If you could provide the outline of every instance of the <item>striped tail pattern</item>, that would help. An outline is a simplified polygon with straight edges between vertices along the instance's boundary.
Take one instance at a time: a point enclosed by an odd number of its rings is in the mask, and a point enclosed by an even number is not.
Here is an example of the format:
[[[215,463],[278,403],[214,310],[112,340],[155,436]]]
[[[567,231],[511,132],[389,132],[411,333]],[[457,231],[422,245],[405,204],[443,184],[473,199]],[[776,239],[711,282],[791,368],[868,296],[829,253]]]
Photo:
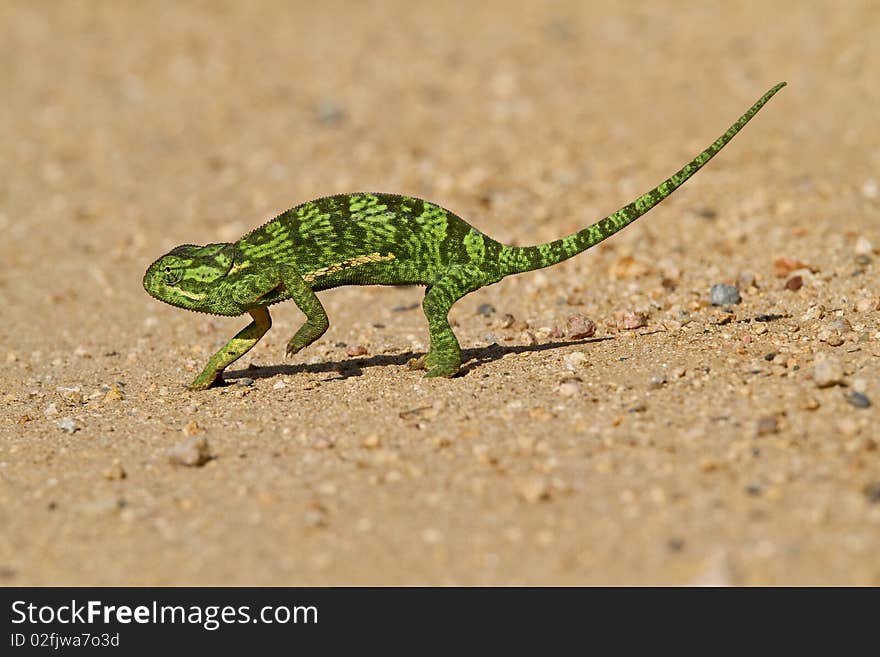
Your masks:
[[[536,246],[518,247],[505,246],[499,254],[499,263],[505,275],[516,274],[551,266],[579,254],[613,235],[646,213],[670,195],[727,145],[731,140],[786,83],[781,82],[770,89],[718,139],[680,170],[653,189],[615,212],[580,231],[566,237]]]

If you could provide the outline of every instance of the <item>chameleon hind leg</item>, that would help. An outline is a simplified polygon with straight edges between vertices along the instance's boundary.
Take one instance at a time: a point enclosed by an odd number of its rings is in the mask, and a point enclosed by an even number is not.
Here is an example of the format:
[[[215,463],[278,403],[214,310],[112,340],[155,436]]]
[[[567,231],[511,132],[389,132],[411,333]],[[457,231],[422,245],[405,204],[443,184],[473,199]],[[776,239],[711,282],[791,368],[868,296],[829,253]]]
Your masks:
[[[423,361],[416,361],[415,367],[424,366],[427,370],[425,377],[452,377],[459,371],[461,364],[461,352],[459,343],[448,321],[448,314],[453,304],[462,297],[482,286],[483,282],[480,270],[464,266],[452,268],[439,280],[427,289],[423,302],[423,309],[428,323],[430,338],[430,348]]]
[[[260,307],[249,311],[253,321],[232,338],[226,345],[213,355],[204,369],[188,386],[190,390],[204,390],[222,381],[222,373],[226,367],[249,351],[263,336],[271,327],[271,318],[266,307]]]

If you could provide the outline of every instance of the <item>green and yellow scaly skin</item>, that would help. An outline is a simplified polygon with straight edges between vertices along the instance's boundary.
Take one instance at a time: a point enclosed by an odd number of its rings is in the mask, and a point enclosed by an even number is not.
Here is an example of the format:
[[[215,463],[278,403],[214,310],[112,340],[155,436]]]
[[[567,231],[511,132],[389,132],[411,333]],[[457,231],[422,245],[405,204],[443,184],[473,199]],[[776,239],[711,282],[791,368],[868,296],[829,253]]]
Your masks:
[[[430,332],[430,348],[423,361],[427,377],[454,376],[461,366],[460,346],[446,318],[451,307],[462,296],[514,274],[551,266],[586,250],[624,228],[662,201],[718,153],[784,84],[772,87],[723,135],[673,176],[616,212],[578,232],[553,242],[529,247],[505,246],[485,235],[448,210],[421,199],[397,195],[361,193],[338,195],[310,201],[287,211],[233,243],[179,246],[153,263],[144,276],[144,287],[153,297],[172,305],[194,311],[229,316],[249,313],[254,320],[215,354],[189,387],[197,391],[221,382],[223,370],[253,347],[272,325],[267,306],[292,299],[308,318],[287,345],[287,355],[293,355],[319,338],[329,327],[328,317],[315,292],[343,285],[426,285],[423,306]]]

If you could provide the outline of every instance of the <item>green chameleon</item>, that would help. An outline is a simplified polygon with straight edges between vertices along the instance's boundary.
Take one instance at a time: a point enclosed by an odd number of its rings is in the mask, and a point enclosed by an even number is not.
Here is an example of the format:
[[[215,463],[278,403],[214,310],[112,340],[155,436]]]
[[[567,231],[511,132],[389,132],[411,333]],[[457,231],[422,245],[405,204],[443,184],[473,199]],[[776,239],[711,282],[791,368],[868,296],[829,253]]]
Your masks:
[[[427,370],[425,377],[453,377],[461,366],[461,349],[447,319],[451,306],[467,294],[511,275],[551,266],[579,254],[621,230],[671,194],[722,149],[785,83],[781,82],[768,91],[716,141],[675,174],[650,191],[605,218],[570,236],[537,246],[517,247],[504,245],[488,237],[451,212],[432,203],[412,197],[379,193],[342,194],[310,201],[289,210],[233,243],[177,246],[147,269],[143,282],[146,291],[159,300],[184,309],[225,316],[249,313],[253,321],[216,353],[188,388],[201,391],[221,382],[224,369],[249,351],[272,326],[268,306],[292,299],[307,318],[286,346],[290,357],[320,338],[329,327],[328,317],[315,292],[343,285],[426,285],[423,307],[430,332],[430,351],[414,364]]]

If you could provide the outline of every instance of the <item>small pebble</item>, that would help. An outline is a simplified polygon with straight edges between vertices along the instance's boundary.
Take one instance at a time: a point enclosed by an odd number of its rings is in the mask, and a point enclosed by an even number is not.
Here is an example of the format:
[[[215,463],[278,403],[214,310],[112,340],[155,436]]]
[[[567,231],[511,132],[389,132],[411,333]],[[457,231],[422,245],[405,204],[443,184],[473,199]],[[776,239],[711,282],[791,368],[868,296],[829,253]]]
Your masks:
[[[588,362],[588,358],[584,352],[577,351],[566,354],[563,358],[566,369],[573,371],[581,368]]]
[[[874,179],[868,179],[862,184],[861,191],[865,198],[874,199],[880,196],[880,183]]]
[[[817,304],[810,307],[807,311],[801,318],[801,322],[808,322],[825,318],[826,308],[822,304]]]
[[[730,587],[736,584],[736,576],[730,562],[727,552],[722,549],[718,549],[715,553],[711,554],[699,574],[689,582],[689,586],[702,587]]]
[[[182,433],[186,436],[192,436],[197,434],[203,431],[203,429],[196,420],[192,420],[186,424],[182,430]]]
[[[313,503],[304,515],[304,524],[310,528],[319,528],[326,527],[328,523],[328,515],[326,509],[321,505],[317,503]]]
[[[655,374],[650,378],[649,385],[650,389],[658,389],[667,383],[667,379],[665,375],[661,374]]]
[[[740,293],[737,287],[724,284],[716,284],[711,287],[710,296],[712,305],[718,306],[725,305],[737,304],[741,302],[741,298]]]
[[[59,429],[67,433],[72,434],[79,430],[79,427],[73,418],[69,417],[65,417],[57,420],[56,425]]]
[[[567,319],[566,332],[568,337],[575,340],[587,338],[594,336],[597,328],[595,322],[588,318],[582,315],[572,315]]]
[[[279,390],[284,388],[287,387],[284,381],[278,381],[272,386],[274,390]]]
[[[779,429],[778,418],[775,416],[766,416],[759,419],[756,432],[758,436],[762,436],[779,433]]]
[[[737,281],[740,287],[744,288],[757,287],[756,276],[753,272],[744,271],[739,274]]]
[[[774,273],[777,278],[784,278],[793,272],[798,270],[805,269],[814,270],[809,265],[801,261],[783,256],[776,259],[774,263]]]
[[[856,303],[855,308],[856,311],[862,313],[877,310],[880,305],[877,298],[870,297],[866,297],[861,299]]]
[[[797,275],[788,279],[785,284],[785,289],[792,291],[796,291],[802,288],[803,284],[803,276]]]
[[[857,436],[860,431],[859,423],[850,417],[843,417],[837,423],[837,430],[843,435],[849,437]]]
[[[854,249],[855,255],[866,255],[870,256],[874,250],[872,243],[864,236],[860,236],[857,240]]]
[[[845,343],[845,335],[852,332],[852,327],[846,319],[838,317],[829,322],[820,328],[817,334],[818,341],[825,342],[831,346],[839,346]]]
[[[828,323],[830,329],[840,332],[848,332],[852,331],[852,326],[846,318],[842,317],[837,317],[832,320]]]
[[[317,451],[325,451],[333,447],[333,443],[325,438],[321,437],[314,439],[311,443],[311,448]]]
[[[117,384],[113,384],[106,393],[103,400],[106,402],[109,401],[119,401],[124,399],[124,395]]]
[[[180,442],[166,452],[171,464],[190,467],[201,467],[212,459],[209,449],[208,440],[204,437],[190,438]]]
[[[65,387],[59,386],[55,389],[60,395],[64,402],[73,406],[84,403],[84,398],[80,388],[78,387]]]
[[[248,377],[244,377],[236,380],[236,385],[242,387],[249,387],[253,386],[255,382],[254,379]]]
[[[870,400],[864,393],[853,391],[846,395],[846,399],[849,404],[857,408],[867,408],[871,406]]]
[[[813,380],[817,387],[822,388],[826,388],[843,384],[844,380],[843,372],[839,363],[835,360],[830,358],[821,361],[816,364],[813,371]]]
[[[822,342],[826,343],[830,346],[841,346],[844,342],[843,337],[837,332],[833,331],[827,327],[823,327],[817,334],[817,339]]]
[[[772,352],[770,352],[766,354],[765,353],[764,360],[769,362],[774,360],[776,356],[776,353]]]
[[[646,326],[648,317],[646,312],[620,311],[615,314],[616,325],[618,329],[628,330],[632,330]]]
[[[372,434],[364,438],[362,442],[362,446],[369,449],[374,449],[380,446],[381,441],[378,435]]]
[[[108,480],[121,480],[126,478],[127,474],[123,467],[119,463],[115,463],[103,471],[103,477]]]
[[[476,312],[480,315],[485,316],[489,316],[495,313],[496,311],[495,307],[487,303],[483,303],[478,306]]]
[[[315,114],[318,121],[324,124],[331,125],[337,125],[341,123],[345,120],[347,113],[344,107],[333,100],[326,99],[319,102],[316,108]]]
[[[362,345],[358,344],[348,346],[346,350],[346,354],[350,357],[362,356],[367,354],[368,352],[367,348]]]
[[[532,476],[520,481],[517,487],[517,491],[520,497],[529,504],[533,504],[543,500],[548,500],[550,497],[550,488],[546,478],[538,476]]]
[[[580,390],[578,383],[574,381],[565,381],[559,385],[558,391],[561,396],[568,397],[572,397],[578,394]]]

